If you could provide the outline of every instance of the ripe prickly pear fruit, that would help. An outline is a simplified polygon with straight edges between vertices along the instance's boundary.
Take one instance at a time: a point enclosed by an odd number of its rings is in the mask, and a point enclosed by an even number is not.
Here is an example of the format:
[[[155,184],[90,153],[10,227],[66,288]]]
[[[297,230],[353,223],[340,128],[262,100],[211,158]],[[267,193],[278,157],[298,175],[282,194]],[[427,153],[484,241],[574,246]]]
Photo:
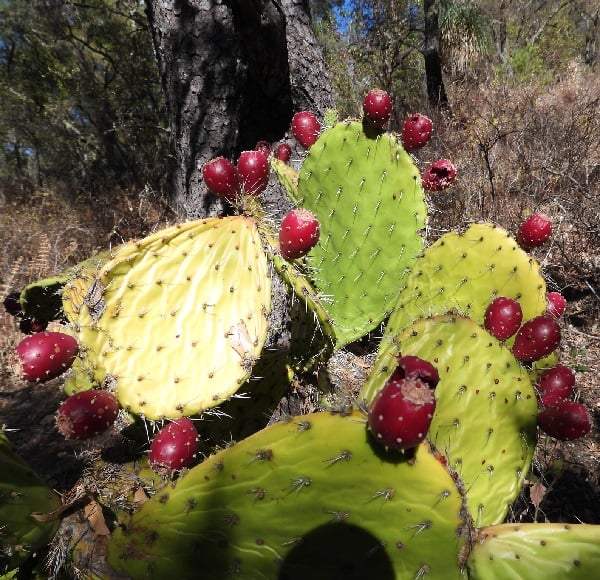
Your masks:
[[[439,191],[448,188],[454,181],[456,177],[456,169],[452,163],[446,159],[441,159],[431,164],[426,170],[422,179],[422,185],[424,189],[431,191]]]
[[[484,314],[484,328],[499,340],[503,341],[514,335],[519,329],[522,323],[523,316],[520,304],[516,301],[507,297],[501,296],[492,301],[487,308]]]
[[[257,142],[255,146],[255,150],[259,151],[264,154],[267,159],[270,156],[272,152],[270,144],[266,141],[265,140],[261,140]]]
[[[547,313],[556,318],[559,318],[563,315],[566,308],[566,301],[564,297],[558,292],[549,292],[546,297],[547,299]]]
[[[67,439],[87,439],[103,433],[113,425],[119,412],[119,404],[116,396],[107,391],[91,389],[73,394],[60,405],[56,415],[56,424],[60,433]]]
[[[428,361],[413,355],[398,356],[398,366],[395,373],[404,378],[417,378],[429,385],[430,389],[435,389],[440,379],[439,374],[435,366]]]
[[[240,178],[238,170],[232,162],[222,156],[211,160],[204,165],[202,171],[203,179],[210,192],[231,202],[235,202],[240,193],[241,185]]]
[[[267,187],[269,176],[269,165],[267,157],[261,151],[255,150],[253,151],[245,151],[240,154],[237,164],[237,169],[241,179],[243,191],[247,194],[254,196],[258,196]]]
[[[306,111],[295,113],[292,120],[292,132],[297,141],[307,149],[315,143],[321,130],[321,126],[316,116],[312,112]]]
[[[531,319],[523,324],[516,334],[514,343],[512,349],[513,354],[520,362],[532,362],[540,359],[554,351],[559,345],[561,338],[561,330],[559,325],[553,317],[542,315]]]
[[[44,331],[48,326],[48,321],[26,315],[21,318],[19,322],[19,327],[21,332],[25,334],[35,334]]]
[[[591,431],[592,426],[592,422],[590,414],[586,406],[581,403],[564,400],[560,400],[542,409],[538,415],[538,424],[541,430],[555,439],[562,441],[568,441],[577,439],[582,437]]]
[[[171,422],[161,429],[152,441],[149,456],[149,461],[152,468],[157,474],[166,476],[189,465],[193,460],[198,449],[198,435],[192,421],[186,417],[182,417]]]
[[[575,382],[575,375],[571,368],[561,364],[560,364],[544,370],[539,376],[535,384],[535,388],[540,405],[544,407],[551,405],[561,400],[567,399],[572,393]]]
[[[298,208],[290,211],[282,220],[279,233],[280,252],[283,258],[287,260],[297,259],[307,254],[309,250],[317,244],[319,239],[319,224],[315,215],[309,210],[302,208]]]
[[[520,226],[517,235],[517,241],[523,250],[528,251],[544,244],[552,236],[552,222],[549,217],[543,214],[531,214]]]
[[[290,160],[292,151],[291,146],[287,143],[282,143],[277,146],[275,153],[275,157],[280,160],[284,162],[288,162]]]
[[[14,365],[16,375],[25,380],[43,382],[59,376],[71,366],[78,352],[77,341],[72,337],[64,333],[45,331],[24,338],[15,348]]]
[[[363,103],[363,112],[366,120],[373,128],[382,129],[389,120],[391,115],[393,106],[392,101],[389,95],[386,91],[379,89],[372,89],[367,94]]]
[[[20,301],[20,292],[15,291],[10,293],[4,298],[3,303],[6,312],[12,316],[17,317],[23,316],[23,312],[22,307]]]
[[[419,113],[415,113],[406,120],[403,126],[401,136],[402,143],[405,149],[410,152],[420,149],[430,140],[432,132],[433,126],[431,119]]]
[[[387,449],[393,449],[401,451],[412,448],[424,440],[429,429],[436,405],[436,400],[430,385],[417,378],[403,378],[395,372],[374,399],[368,413],[368,428],[375,440]]]

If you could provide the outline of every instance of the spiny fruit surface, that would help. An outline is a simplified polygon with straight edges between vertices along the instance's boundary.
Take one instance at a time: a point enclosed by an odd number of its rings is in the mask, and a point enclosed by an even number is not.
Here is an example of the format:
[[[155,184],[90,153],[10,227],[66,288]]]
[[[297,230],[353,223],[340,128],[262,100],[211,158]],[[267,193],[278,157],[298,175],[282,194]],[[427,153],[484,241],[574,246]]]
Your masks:
[[[240,154],[237,164],[237,168],[242,184],[243,192],[249,195],[256,196],[263,192],[268,183],[270,166],[267,158],[262,151],[258,150],[252,151],[245,151]]]
[[[537,400],[528,372],[514,357],[508,348],[471,319],[453,314],[445,314],[416,321],[390,338],[391,356],[382,360],[391,362],[383,365],[377,359],[360,395],[368,406],[395,370],[393,354],[398,352],[409,353],[432,362],[439,372],[440,380],[435,389],[436,407],[427,438],[446,458],[450,468],[457,472],[465,487],[467,506],[477,526],[503,522],[509,507],[518,495],[532,461],[536,440]]]
[[[438,371],[436,367],[428,361],[413,355],[398,356],[398,365],[393,375],[398,375],[402,378],[417,378],[427,384],[431,389],[435,389],[440,379]]]
[[[67,285],[63,292],[65,312],[69,311],[74,333],[87,350],[80,355],[93,383],[102,384],[105,380],[112,385],[123,408],[152,420],[194,415],[228,400],[247,380],[266,340],[271,299],[269,269],[256,222],[243,215],[186,222],[154,233],[146,238],[124,245],[83,287],[78,283]]]
[[[547,299],[547,313],[556,318],[560,318],[564,314],[566,307],[566,300],[563,295],[558,292],[549,292],[546,297]]]
[[[288,162],[290,160],[292,151],[290,145],[286,143],[282,143],[277,146],[275,153],[275,157],[280,160],[284,162]]]
[[[317,413],[294,417],[271,426],[208,458],[141,506],[128,523],[114,531],[109,542],[109,563],[128,577],[149,579],[196,578],[201,565],[203,580],[224,580],[234,570],[237,577],[255,580],[323,578],[347,578],[350,569],[354,578],[412,579],[424,576],[436,580],[459,580],[462,576],[457,557],[466,540],[459,533],[465,523],[463,499],[453,478],[427,444],[419,445],[411,457],[375,452],[365,427],[366,415],[356,412],[346,416],[329,413]]]
[[[392,101],[389,95],[386,91],[379,89],[372,89],[366,94],[363,104],[363,111],[365,118],[370,125],[377,129],[382,129],[390,119],[393,107]]]
[[[62,332],[44,331],[24,338],[15,348],[14,366],[17,375],[24,380],[43,382],[57,377],[67,370],[73,363],[78,352],[78,345],[76,339]]]
[[[401,135],[401,140],[403,145],[406,150],[411,152],[422,148],[431,138],[433,126],[431,119],[419,113],[415,113],[404,122]]]
[[[290,211],[282,220],[279,232],[280,253],[284,259],[288,260],[300,258],[308,253],[319,241],[319,223],[315,215],[307,209],[299,208]]]
[[[317,141],[321,128],[321,126],[316,116],[312,112],[306,111],[295,113],[292,120],[292,131],[294,136],[300,144],[306,148],[310,147]]]
[[[558,348],[561,338],[561,330],[559,325],[553,317],[542,315],[526,321],[517,332],[512,349],[514,356],[519,360],[523,362],[530,362],[538,360],[551,353]]]
[[[56,414],[56,424],[60,433],[67,439],[87,439],[98,435],[106,431],[114,424],[119,412],[119,404],[117,398],[108,391],[92,389],[71,395],[66,400],[62,402]]]
[[[575,383],[575,375],[572,369],[562,364],[558,364],[541,372],[535,384],[535,387],[539,402],[542,407],[552,404],[560,400],[565,399],[571,396]]]
[[[474,539],[472,550],[467,559],[468,578],[475,580],[536,580],[542,578],[546,580],[590,580],[596,577],[600,564],[600,525],[560,523],[510,523],[479,529]]]
[[[230,161],[222,156],[209,161],[203,166],[202,173],[203,179],[210,192],[231,202],[235,202],[240,193],[241,186],[239,173],[235,165]]]
[[[552,234],[552,222],[550,218],[543,214],[532,214],[519,227],[517,235],[517,240],[523,249],[527,251],[540,246],[549,240]]]
[[[584,436],[590,432],[592,427],[592,422],[590,414],[587,408],[584,404],[577,402],[565,400],[558,400],[540,410],[538,417],[538,424],[541,430],[555,439],[562,441],[568,441],[578,439]]]
[[[484,314],[484,327],[494,336],[499,340],[505,340],[512,336],[517,332],[521,325],[523,317],[521,306],[517,301],[510,298],[501,296],[493,300],[487,308]]]
[[[257,142],[255,146],[255,150],[262,152],[264,156],[268,159],[272,153],[271,146],[268,141],[263,140],[261,140]]]
[[[374,399],[368,413],[368,428],[375,441],[386,449],[394,449],[400,451],[413,448],[424,440],[430,426],[436,404],[430,385],[417,378],[400,378],[395,372],[387,383],[379,392]]]
[[[152,468],[156,473],[167,475],[188,466],[193,460],[198,449],[198,435],[193,423],[188,417],[182,417],[169,423],[156,434],[151,443],[149,454],[149,461]]]
[[[456,169],[452,163],[446,159],[441,159],[434,162],[427,167],[423,175],[422,180],[423,188],[429,191],[441,191],[451,186],[456,177]]]

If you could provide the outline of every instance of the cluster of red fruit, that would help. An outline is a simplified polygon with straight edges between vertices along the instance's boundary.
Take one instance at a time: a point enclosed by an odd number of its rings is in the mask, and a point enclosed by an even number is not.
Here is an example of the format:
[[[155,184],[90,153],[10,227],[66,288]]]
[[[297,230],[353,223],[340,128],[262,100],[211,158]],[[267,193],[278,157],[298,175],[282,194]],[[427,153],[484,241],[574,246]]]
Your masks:
[[[16,375],[23,380],[35,382],[46,382],[61,375],[71,367],[79,351],[77,342],[73,337],[61,332],[44,330],[25,337],[15,348],[13,364]],[[58,430],[67,439],[87,439],[100,435],[112,427],[118,416],[120,407],[116,395],[104,390],[93,389],[72,394],[59,405],[55,418]],[[166,476],[185,467],[191,463],[197,451],[197,433],[191,421],[185,417],[167,424],[152,440],[149,455],[150,466],[159,474]]]

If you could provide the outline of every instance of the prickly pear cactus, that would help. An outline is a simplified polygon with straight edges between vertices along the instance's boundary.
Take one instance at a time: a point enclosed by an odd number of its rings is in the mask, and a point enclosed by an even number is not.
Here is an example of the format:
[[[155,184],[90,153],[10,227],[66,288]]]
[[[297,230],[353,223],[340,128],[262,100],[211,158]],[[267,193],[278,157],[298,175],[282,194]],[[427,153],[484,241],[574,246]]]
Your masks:
[[[373,134],[365,131],[362,124],[357,122],[344,122],[324,131],[309,151],[300,171],[296,193],[294,180],[287,174],[282,177],[295,202],[316,214],[320,225],[320,242],[307,256],[308,275],[313,281],[332,323],[338,348],[357,339],[378,325],[388,312],[399,288],[403,285],[404,272],[424,246],[421,232],[425,226],[426,206],[418,171],[411,158],[390,134],[381,133]]]
[[[82,363],[78,369],[88,373],[92,382],[103,383],[108,389],[115,389],[122,407],[150,419],[173,418],[197,413],[226,401],[247,379],[266,339],[270,299],[270,283],[267,261],[254,220],[240,216],[226,218],[214,218],[181,224],[123,246],[92,280],[75,279],[63,288],[63,304],[82,352]]]
[[[12,450],[6,435],[0,432],[0,575],[18,567],[38,549],[48,544],[58,528],[60,519],[49,515],[61,506],[60,496],[44,484],[23,461]]]
[[[278,423],[213,456],[145,503],[122,530],[116,530],[109,546],[109,562],[117,570],[133,578],[196,578],[200,566],[203,578],[223,579],[229,575],[250,579],[306,578],[317,570],[322,578],[346,578],[349,569],[358,577],[387,578],[461,578],[458,555],[465,541],[461,533],[465,524],[462,496],[451,475],[425,444],[419,447],[412,458],[378,456],[368,437],[364,415],[358,412],[346,417],[319,412]]]
[[[533,523],[531,524],[506,524],[488,527],[478,530],[477,536],[467,562],[470,577],[474,580],[490,580],[514,578],[521,580],[535,580],[542,578],[549,580],[588,580],[597,576],[600,565],[600,525]]]
[[[455,315],[441,315],[415,322],[395,338],[394,343],[398,352],[419,356],[433,363],[440,373],[440,382],[436,389],[437,405],[429,432],[428,438],[447,459],[450,467],[456,471],[465,485],[467,504],[476,526],[495,524],[503,521],[511,504],[516,498],[532,461],[536,438],[537,403],[534,390],[526,370],[518,363],[509,350],[471,319]],[[380,367],[370,375],[361,395],[369,402],[385,382],[393,370]]]

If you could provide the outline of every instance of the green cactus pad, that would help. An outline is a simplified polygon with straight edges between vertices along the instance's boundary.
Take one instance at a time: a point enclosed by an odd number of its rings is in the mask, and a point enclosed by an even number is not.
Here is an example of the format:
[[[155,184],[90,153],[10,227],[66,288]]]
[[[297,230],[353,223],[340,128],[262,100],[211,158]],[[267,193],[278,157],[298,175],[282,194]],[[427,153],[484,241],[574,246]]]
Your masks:
[[[499,295],[519,301],[523,312],[523,321],[546,312],[546,284],[540,273],[540,266],[532,257],[521,249],[507,231],[490,223],[475,223],[463,232],[449,232],[442,236],[423,253],[416,262],[406,280],[406,286],[400,294],[387,328],[393,333],[398,332],[418,318],[444,313],[454,309],[482,324],[486,307]]]
[[[440,375],[440,381],[436,389],[437,406],[428,436],[429,440],[445,455],[451,468],[457,472],[464,484],[468,508],[477,527],[503,522],[510,505],[518,495],[532,460],[536,439],[537,404],[534,390],[526,369],[519,364],[508,349],[470,318],[447,314],[421,320],[408,327],[393,340],[396,353],[419,356],[435,365]],[[396,365],[384,366],[378,360],[360,396],[370,402],[392,373]]]
[[[476,580],[537,580],[542,577],[546,580],[589,580],[597,577],[600,566],[600,525],[530,523],[532,524],[506,524],[484,528],[478,531],[478,536],[468,559],[469,578]]]
[[[377,326],[389,312],[404,278],[405,271],[424,247],[421,232],[425,228],[426,205],[418,171],[411,158],[390,134],[366,134],[360,122],[346,122],[337,124],[324,132],[310,149],[300,171],[296,202],[316,215],[320,225],[320,242],[305,258],[311,276],[334,327],[337,348],[359,338]]]
[[[0,432],[0,574],[3,574],[19,566],[38,549],[49,543],[59,526],[59,517],[44,517],[61,507],[61,497],[40,480],[23,460],[14,453],[6,436]],[[41,514],[38,518],[35,514]]]
[[[457,554],[463,547],[463,499],[451,475],[425,444],[419,447],[413,457],[388,456],[372,446],[362,413],[344,417],[320,412],[276,424],[213,456],[191,470],[171,488],[165,488],[142,506],[125,528],[116,530],[109,546],[109,562],[117,570],[133,578],[201,578],[222,580],[230,575],[246,579],[347,578],[350,569],[356,578],[437,578],[445,580],[462,577]]]
[[[178,225],[122,247],[91,281],[78,279],[67,284],[63,291],[64,310],[71,316],[74,333],[80,344],[82,364],[94,381],[115,389],[121,405],[128,410],[151,419],[171,418],[198,413],[225,401],[246,381],[266,339],[268,314],[270,309],[270,281],[267,261],[254,220],[238,216],[225,218],[212,218]]]

